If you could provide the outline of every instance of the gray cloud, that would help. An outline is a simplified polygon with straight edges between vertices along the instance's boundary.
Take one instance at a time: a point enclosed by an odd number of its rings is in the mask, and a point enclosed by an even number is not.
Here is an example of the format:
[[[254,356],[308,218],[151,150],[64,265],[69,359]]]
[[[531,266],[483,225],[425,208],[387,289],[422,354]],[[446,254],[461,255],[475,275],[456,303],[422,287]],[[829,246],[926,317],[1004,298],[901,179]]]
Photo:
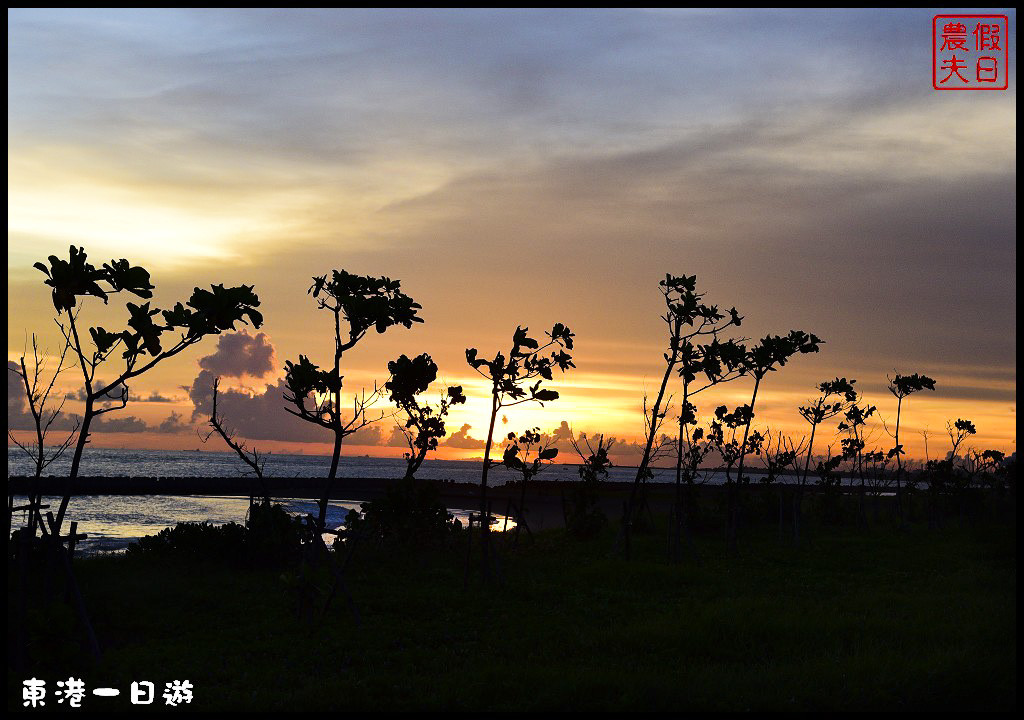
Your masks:
[[[226,426],[243,437],[252,440],[270,440],[300,442],[333,442],[333,434],[323,428],[301,420],[286,412],[284,397],[286,388],[283,379],[271,385],[266,385],[263,391],[251,394],[239,390],[220,388],[218,392],[218,414]],[[194,403],[193,421],[200,418],[207,419],[212,407],[212,374],[202,369],[190,389],[190,397]],[[345,438],[345,445],[381,446],[387,444],[384,432],[379,422],[367,425]]]
[[[148,397],[140,398],[140,402],[157,403],[166,403],[175,402],[174,398],[162,395],[158,392],[154,390]]]
[[[150,428],[151,431],[163,434],[179,434],[192,431],[194,426],[183,421],[183,416],[179,413],[173,412],[158,425]]]
[[[238,390],[223,387],[218,390],[218,414],[226,427],[251,440],[273,440],[307,442],[326,442],[332,438],[326,430],[300,420],[285,411],[283,397],[286,387],[282,378],[275,383],[266,385],[263,391],[251,394]],[[212,409],[213,383],[215,377],[210,370],[201,370],[188,391],[193,404],[192,421],[207,420]]]
[[[380,446],[384,444],[384,435],[379,423],[374,423],[363,427],[345,438],[345,442],[350,445],[371,446]]]
[[[34,422],[28,410],[25,387],[19,374],[21,366],[16,362],[9,360],[7,377],[8,381],[8,428],[14,430],[34,429]]]
[[[391,447],[397,447],[408,448],[408,443],[406,437],[401,427],[397,425],[392,426],[391,430],[383,444],[384,446]]]
[[[272,384],[265,384],[262,391],[249,392],[223,387],[218,388],[217,408],[219,417],[227,428],[250,440],[272,440],[302,442],[333,442],[332,434],[323,428],[301,420],[287,412],[284,397],[286,386],[282,378]],[[213,383],[217,376],[214,371],[237,376],[268,374],[275,354],[273,345],[263,332],[254,337],[241,333],[222,337],[217,352],[200,360],[201,369],[191,385],[184,388],[193,404],[192,421],[207,420],[212,411]],[[345,438],[345,444],[381,446],[388,441],[379,423],[371,423]]]
[[[101,150],[95,160],[116,166],[125,178],[189,192],[196,200],[279,192],[296,185],[341,191],[354,172],[396,156],[433,163],[510,167],[565,153],[601,154],[629,147],[649,147],[744,117],[780,111],[795,116],[810,104],[828,102],[870,112],[877,95],[906,100],[927,95],[921,84],[889,71],[894,63],[919,59],[897,28],[931,24],[927,12],[836,12],[812,18],[805,13],[738,11],[654,12],[612,10],[595,14],[560,10],[432,11],[291,10],[54,12],[13,9],[9,18],[11,134],[27,141],[41,133]],[[807,36],[829,35],[829,53],[807,45]],[[329,218],[329,202],[304,209]],[[882,73],[893,84],[877,91],[877,77]],[[356,184],[372,192],[377,181],[363,178]]]
[[[111,414],[105,413],[95,417],[90,425],[90,432],[105,433],[111,432],[130,433],[156,432],[166,434],[179,433],[192,430],[192,426],[182,422],[182,416],[176,411],[158,425],[152,426],[134,415],[120,416],[116,412]],[[16,362],[8,361],[8,426],[10,430],[35,431],[34,421],[29,411],[24,387],[19,377],[11,370],[20,368]],[[82,419],[80,415],[62,411],[50,426],[50,430],[56,432],[67,432],[76,430]],[[145,402],[172,402],[154,393]],[[72,401],[84,396],[84,390],[65,396]],[[49,410],[54,409],[51,403]]]
[[[25,386],[19,374],[20,366],[17,362],[8,360],[8,430],[25,431],[36,431],[35,421],[29,410]],[[80,416],[62,411],[50,425],[50,430],[57,432],[69,432],[75,430],[81,419]],[[57,406],[51,401],[47,406],[47,418]]]
[[[97,401],[101,407],[111,405],[116,403],[120,403],[122,391],[126,385],[119,385],[108,394],[104,395]],[[67,399],[78,402],[85,402],[87,393],[84,386],[66,395]],[[106,387],[109,383],[101,379],[96,379],[91,386],[96,390]]]
[[[830,113],[812,121],[766,116],[730,131],[713,131],[656,150],[615,153],[605,157],[556,158],[530,171],[469,175],[422,198],[392,207],[391,212],[408,225],[423,217],[423,226],[405,240],[410,247],[429,241],[448,262],[437,266],[438,281],[463,285],[466,297],[516,295],[523,314],[544,312],[555,301],[581,337],[608,337],[610,327],[625,341],[642,342],[654,332],[657,272],[695,273],[712,301],[737,306],[746,317],[745,335],[804,328],[825,337],[831,364],[845,373],[843,357],[870,355],[874,372],[882,373],[894,363],[1014,366],[1015,358],[1015,168],[1003,152],[1000,136],[957,139],[979,155],[963,157],[953,143],[927,134],[915,139],[912,125],[891,130],[893,140],[880,150],[849,152],[836,146],[871,124],[870,115]],[[490,322],[488,306],[458,308],[465,324]],[[637,288],[648,288],[651,322],[636,322]],[[504,256],[500,272],[488,272],[490,247],[515,247],[517,252]],[[893,103],[871,111],[897,117],[903,110]],[[948,169],[941,159],[949,150],[957,158]],[[984,122],[984,114],[974,110],[971,117]]]
[[[151,429],[144,421],[137,417],[132,415],[122,416],[108,414],[104,414],[94,418],[90,425],[90,432],[142,433]]]
[[[480,440],[469,436],[468,432],[471,428],[471,425],[467,423],[462,425],[460,429],[439,444],[443,446],[461,449],[483,449],[487,443],[483,440]]]
[[[275,369],[275,352],[266,335],[262,332],[252,336],[244,331],[223,334],[218,337],[216,352],[199,360],[200,367],[216,376],[229,377],[240,377],[249,376],[258,378],[266,376]]]

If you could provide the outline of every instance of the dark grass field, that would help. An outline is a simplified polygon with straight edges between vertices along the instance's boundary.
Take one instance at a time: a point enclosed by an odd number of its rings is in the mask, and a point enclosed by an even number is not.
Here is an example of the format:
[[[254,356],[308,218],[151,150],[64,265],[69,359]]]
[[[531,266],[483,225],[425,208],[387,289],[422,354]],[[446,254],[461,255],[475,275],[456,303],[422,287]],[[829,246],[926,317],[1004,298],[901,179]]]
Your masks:
[[[535,542],[503,554],[504,585],[483,585],[476,564],[468,590],[463,590],[464,552],[360,546],[346,577],[362,620],[359,625],[342,595],[332,605],[322,626],[299,618],[294,583],[283,571],[228,569],[222,562],[192,564],[138,557],[106,557],[75,561],[77,574],[105,654],[98,666],[84,659],[73,611],[64,604],[29,611],[32,662],[26,671],[8,673],[9,709],[21,709],[21,680],[34,675],[52,687],[70,674],[94,686],[121,688],[120,699],[85,697],[82,708],[131,710],[126,692],[132,680],[151,680],[160,688],[170,680],[190,680],[195,688],[191,709],[316,710],[536,710],[541,709],[620,710],[1010,710],[1016,708],[1016,528],[912,529],[817,530],[810,545],[797,549],[768,529],[745,533],[738,557],[727,554],[719,536],[698,538],[699,565],[691,558],[677,566],[665,562],[665,532],[636,537],[634,559],[628,563],[615,554],[613,534],[582,543],[557,530],[539,534]]]

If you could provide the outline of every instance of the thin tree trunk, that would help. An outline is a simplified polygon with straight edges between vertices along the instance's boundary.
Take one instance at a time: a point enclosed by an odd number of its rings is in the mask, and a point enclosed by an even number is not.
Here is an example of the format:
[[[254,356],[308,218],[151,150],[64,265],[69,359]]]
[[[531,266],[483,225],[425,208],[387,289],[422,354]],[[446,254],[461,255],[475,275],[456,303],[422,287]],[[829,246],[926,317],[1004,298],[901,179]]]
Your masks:
[[[66,484],[65,491],[60,504],[56,518],[56,525],[54,535],[59,535],[68,506],[73,493],[74,484],[78,474],[84,448],[88,441],[89,429],[92,420],[95,415],[94,408],[94,401],[90,392],[86,399],[86,405],[80,430]]]
[[[331,464],[328,477],[325,482],[324,491],[320,501],[317,521],[321,531],[325,528],[327,509],[331,490],[336,476],[344,434],[342,430],[341,405],[341,383],[340,366],[343,353],[340,326],[341,312],[340,308],[334,308],[335,331],[334,378],[337,378],[338,386],[333,400],[329,399],[333,406],[332,423],[335,435]]]
[[[485,580],[490,577],[489,518],[487,495],[488,488],[487,481],[489,466],[489,458],[493,440],[493,434],[498,406],[497,388],[493,388],[492,393],[492,408],[486,441],[481,480],[480,500],[481,506],[481,538],[483,571]]]
[[[55,536],[59,536],[60,531],[73,490],[75,480],[78,474],[85,444],[88,443],[89,429],[94,413],[94,401],[90,376],[86,366],[86,360],[81,351],[81,344],[74,313],[70,308],[67,312],[71,329],[75,344],[74,348],[79,359],[82,371],[86,394],[86,403],[82,423],[77,440],[64,494],[56,518]]]
[[[901,456],[899,449],[899,429],[902,398],[898,398],[898,407],[895,434],[895,441],[897,449],[896,456],[897,463],[896,484],[896,507],[899,525],[900,529],[904,526],[904,512],[902,495],[901,480],[902,467]]]
[[[649,465],[651,449],[657,432],[658,419],[668,382],[678,358],[678,349],[674,347],[667,363],[666,368],[655,403],[651,411],[651,423],[643,453],[629,498],[625,507],[622,528],[624,536],[624,548],[626,559],[630,557],[630,538],[634,514],[636,510],[636,499],[642,479]]]
[[[745,427],[737,473],[737,477],[728,527],[728,546],[731,551],[736,551],[739,519],[740,496],[745,458],[749,433],[753,418],[755,404],[761,378],[755,376],[755,384],[752,395],[749,418]]]
[[[517,547],[519,537],[521,530],[521,526],[525,525],[525,505],[528,477],[529,479],[529,472],[525,471],[523,473],[519,507],[517,509],[517,523],[513,538],[513,545]],[[507,514],[506,516],[506,524],[507,522]]]
[[[682,487],[683,473],[683,443],[686,438],[686,425],[684,418],[688,401],[688,383],[684,377],[682,402],[680,407],[679,428],[677,442],[676,482],[675,505],[674,542],[671,546],[671,559],[678,563],[681,559],[681,536],[683,527],[685,523],[685,512]]]
[[[335,427],[335,439],[332,456],[332,460],[328,476],[325,482],[323,493],[318,505],[319,506],[317,522],[321,532],[325,527],[328,504],[334,481],[336,477],[343,437],[339,427]],[[337,421],[340,423],[340,414]]]

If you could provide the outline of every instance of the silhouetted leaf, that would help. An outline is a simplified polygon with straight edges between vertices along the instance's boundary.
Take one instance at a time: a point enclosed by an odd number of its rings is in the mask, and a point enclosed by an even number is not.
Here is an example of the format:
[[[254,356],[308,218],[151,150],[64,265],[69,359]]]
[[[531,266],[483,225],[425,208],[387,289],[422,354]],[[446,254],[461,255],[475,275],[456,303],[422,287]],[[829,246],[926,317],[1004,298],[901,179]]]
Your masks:
[[[121,337],[121,333],[113,333],[108,331],[101,327],[90,328],[90,333],[99,353],[106,353]]]

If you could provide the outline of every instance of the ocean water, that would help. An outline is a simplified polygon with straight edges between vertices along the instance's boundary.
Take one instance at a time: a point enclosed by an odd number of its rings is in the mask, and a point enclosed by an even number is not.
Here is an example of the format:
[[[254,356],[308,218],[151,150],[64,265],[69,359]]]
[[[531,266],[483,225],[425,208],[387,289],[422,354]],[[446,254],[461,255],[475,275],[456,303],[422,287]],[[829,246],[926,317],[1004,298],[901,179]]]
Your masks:
[[[80,476],[162,477],[229,477],[242,476],[248,468],[231,452],[141,450],[92,448],[86,447],[79,472]],[[264,472],[267,477],[326,477],[330,466],[330,456],[273,454],[268,456]],[[380,458],[365,456],[342,456],[339,462],[338,477],[383,478],[399,478],[404,474],[405,462],[400,458]],[[418,472],[417,478],[473,483],[480,481],[481,461],[436,460],[428,458]],[[578,480],[578,465],[554,464],[546,467],[536,480]],[[8,475],[32,475],[32,463],[20,449],[8,447]],[[518,478],[518,474],[498,465],[489,472],[489,485],[499,485]],[[636,467],[611,467],[607,480],[629,482],[635,478]],[[47,475],[64,476],[70,467],[71,454],[67,454],[45,470]],[[675,482],[674,469],[653,468],[654,482]],[[719,473],[708,473],[707,482],[716,483],[724,481]],[[761,475],[755,466],[748,473],[753,481]]]
[[[78,531],[89,536],[78,545],[84,554],[120,551],[133,541],[184,521],[223,523],[245,521],[249,503],[248,497],[201,496],[152,496],[96,495],[74,497],[70,503],[66,522],[78,521]],[[169,477],[230,477],[243,475],[245,468],[234,453],[86,448],[80,470],[80,476]],[[329,470],[330,456],[269,455],[264,472],[270,477],[324,477]],[[405,464],[401,458],[342,457],[338,477],[398,478],[404,474]],[[479,482],[480,462],[428,461],[417,475],[421,478]],[[29,475],[34,471],[30,459],[18,448],[8,448],[8,475]],[[331,501],[328,507],[327,526],[334,528],[341,526],[350,509],[359,510],[359,502]],[[317,505],[313,500],[289,499],[280,501],[289,511],[298,514],[317,513]],[[46,474],[58,477],[67,473],[71,463],[69,454],[47,468]],[[494,468],[494,484],[502,484],[515,476],[503,468]],[[465,525],[471,510],[463,508],[448,508]],[[60,503],[60,497],[45,497],[43,501],[54,512]],[[12,524],[15,528],[23,524],[25,513],[17,513]],[[499,517],[499,523],[505,526],[505,517]],[[327,535],[324,540],[331,542],[334,537]],[[508,520],[508,527],[514,527],[514,521]]]
[[[209,521],[215,523],[244,522],[248,508],[248,497],[198,496],[97,496],[74,496],[69,507],[67,521],[77,521],[79,531],[89,536],[80,546],[85,553],[121,550],[138,537],[156,533],[181,521]],[[244,475],[245,468],[236,456],[229,452],[143,450],[86,448],[80,470],[80,476],[169,477],[231,477]],[[272,454],[268,456],[264,474],[270,477],[325,477],[331,464],[328,456]],[[405,465],[402,458],[341,457],[338,477],[397,478],[403,476]],[[419,478],[472,483],[480,482],[481,461],[452,461],[427,459],[417,474]],[[32,464],[20,449],[8,447],[8,475],[31,475]],[[578,466],[567,465],[549,465],[536,480],[578,480]],[[330,502],[327,520],[330,527],[339,528],[350,509],[358,509],[358,503],[341,500]],[[518,478],[518,474],[499,466],[489,472],[489,485],[499,485]],[[316,502],[309,500],[287,500],[282,502],[292,513],[316,513]],[[627,482],[634,480],[636,468],[612,467],[607,480]],[[65,475],[71,465],[69,454],[49,467],[46,474],[56,476]],[[674,482],[674,469],[654,469],[654,482]],[[449,508],[464,524],[470,512],[464,508]],[[718,473],[708,473],[705,482],[718,483],[725,479]],[[55,511],[61,499],[53,497],[43,500]],[[19,526],[20,517],[15,517],[13,527]],[[755,483],[758,473],[750,474]]]

